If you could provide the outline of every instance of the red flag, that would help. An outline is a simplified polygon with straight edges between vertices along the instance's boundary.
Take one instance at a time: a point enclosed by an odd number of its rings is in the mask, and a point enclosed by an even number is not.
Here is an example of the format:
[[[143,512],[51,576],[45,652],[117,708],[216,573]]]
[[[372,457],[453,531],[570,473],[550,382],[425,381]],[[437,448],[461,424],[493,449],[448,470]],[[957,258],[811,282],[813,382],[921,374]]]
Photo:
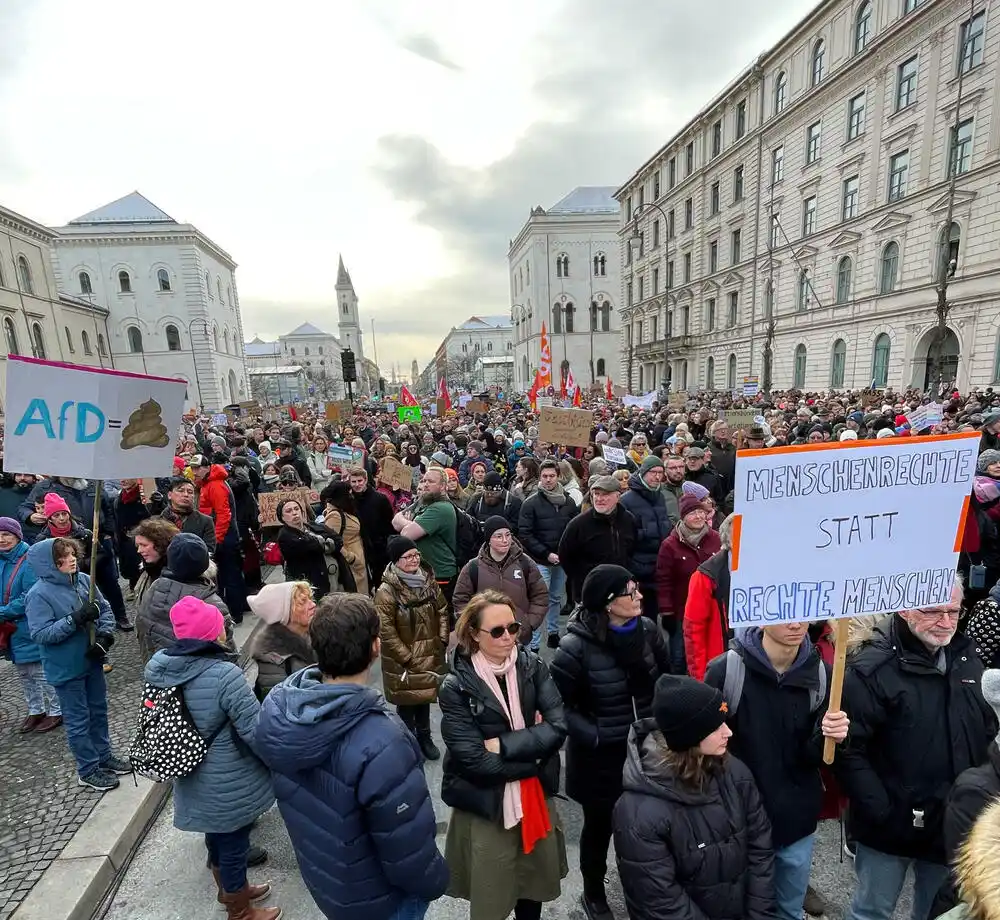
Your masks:
[[[575,389],[573,400],[573,406],[579,408],[582,406],[581,388],[578,385]]]
[[[540,387],[552,386],[551,373],[551,353],[549,337],[546,330],[546,325],[543,320],[542,324],[540,342],[540,364],[538,382]]]
[[[606,398],[609,400],[613,399],[613,389],[612,380],[609,375],[606,379]]]
[[[536,406],[538,392],[541,387],[540,374],[538,370],[536,370],[534,381],[532,386],[528,393],[529,401],[532,410],[535,411],[537,407]]]
[[[410,392],[404,383],[401,387],[399,401],[399,405],[404,406],[418,406],[419,404]]]
[[[568,380],[566,375],[561,373],[560,376],[560,399],[566,399],[570,393]]]
[[[446,382],[445,378],[441,378],[439,385],[438,397],[444,401],[446,411],[452,409],[452,404]]]

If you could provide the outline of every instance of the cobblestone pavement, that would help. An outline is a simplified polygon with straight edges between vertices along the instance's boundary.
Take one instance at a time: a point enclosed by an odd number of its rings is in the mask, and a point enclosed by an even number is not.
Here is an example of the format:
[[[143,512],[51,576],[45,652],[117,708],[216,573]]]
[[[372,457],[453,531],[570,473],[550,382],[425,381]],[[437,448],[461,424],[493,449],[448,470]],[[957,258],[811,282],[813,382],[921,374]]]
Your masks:
[[[0,801],[0,920],[8,920],[38,879],[88,817],[101,795],[78,786],[75,765],[67,745],[63,727],[46,734],[18,735],[17,729],[27,713],[18,676],[12,663],[0,660],[0,781],[4,782]],[[111,739],[117,753],[127,750],[141,687],[141,659],[134,633],[118,633],[110,656],[115,669],[107,675]]]

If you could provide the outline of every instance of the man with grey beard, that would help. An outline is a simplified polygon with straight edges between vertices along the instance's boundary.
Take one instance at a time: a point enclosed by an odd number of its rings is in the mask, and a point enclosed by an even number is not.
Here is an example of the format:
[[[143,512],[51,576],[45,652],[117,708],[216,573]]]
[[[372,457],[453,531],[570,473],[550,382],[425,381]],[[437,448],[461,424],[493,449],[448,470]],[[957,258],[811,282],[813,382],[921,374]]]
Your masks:
[[[945,797],[961,771],[985,763],[990,743],[997,734],[996,718],[980,689],[983,666],[970,639],[956,631],[964,592],[957,578],[949,601],[896,613],[883,620],[849,661],[844,686],[844,709],[852,719],[848,744],[838,756],[841,779],[850,799],[849,821],[856,843],[855,867],[858,879],[849,920],[890,920],[909,867],[915,873],[913,918],[928,918],[936,892],[948,876],[942,825]]]

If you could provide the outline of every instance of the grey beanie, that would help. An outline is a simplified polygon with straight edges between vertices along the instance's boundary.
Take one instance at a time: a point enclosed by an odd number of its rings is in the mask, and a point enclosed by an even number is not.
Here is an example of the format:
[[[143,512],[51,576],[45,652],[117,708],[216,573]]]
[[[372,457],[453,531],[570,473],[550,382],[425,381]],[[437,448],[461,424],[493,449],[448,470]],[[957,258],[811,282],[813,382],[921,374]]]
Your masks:
[[[978,473],[983,474],[991,464],[1000,462],[1000,450],[993,449],[989,449],[982,452],[978,458],[976,468]]]
[[[607,461],[601,457],[595,457],[589,461],[589,476],[594,477],[606,475],[609,471],[609,467]]]

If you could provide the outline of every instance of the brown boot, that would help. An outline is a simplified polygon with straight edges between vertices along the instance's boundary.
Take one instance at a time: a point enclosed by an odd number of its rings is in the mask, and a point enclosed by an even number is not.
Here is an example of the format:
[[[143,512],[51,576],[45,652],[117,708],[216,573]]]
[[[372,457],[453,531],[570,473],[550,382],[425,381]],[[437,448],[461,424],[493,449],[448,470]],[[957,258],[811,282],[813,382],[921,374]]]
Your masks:
[[[282,912],[280,908],[264,908],[252,907],[250,903],[250,888],[246,884],[240,891],[233,893],[221,893],[222,903],[226,906],[228,920],[279,920]]]
[[[266,898],[270,894],[271,886],[267,883],[260,885],[246,885],[249,892],[249,900],[252,902]],[[224,892],[220,878],[220,871],[217,866],[209,866],[218,889],[217,899],[220,904],[224,903]]]

